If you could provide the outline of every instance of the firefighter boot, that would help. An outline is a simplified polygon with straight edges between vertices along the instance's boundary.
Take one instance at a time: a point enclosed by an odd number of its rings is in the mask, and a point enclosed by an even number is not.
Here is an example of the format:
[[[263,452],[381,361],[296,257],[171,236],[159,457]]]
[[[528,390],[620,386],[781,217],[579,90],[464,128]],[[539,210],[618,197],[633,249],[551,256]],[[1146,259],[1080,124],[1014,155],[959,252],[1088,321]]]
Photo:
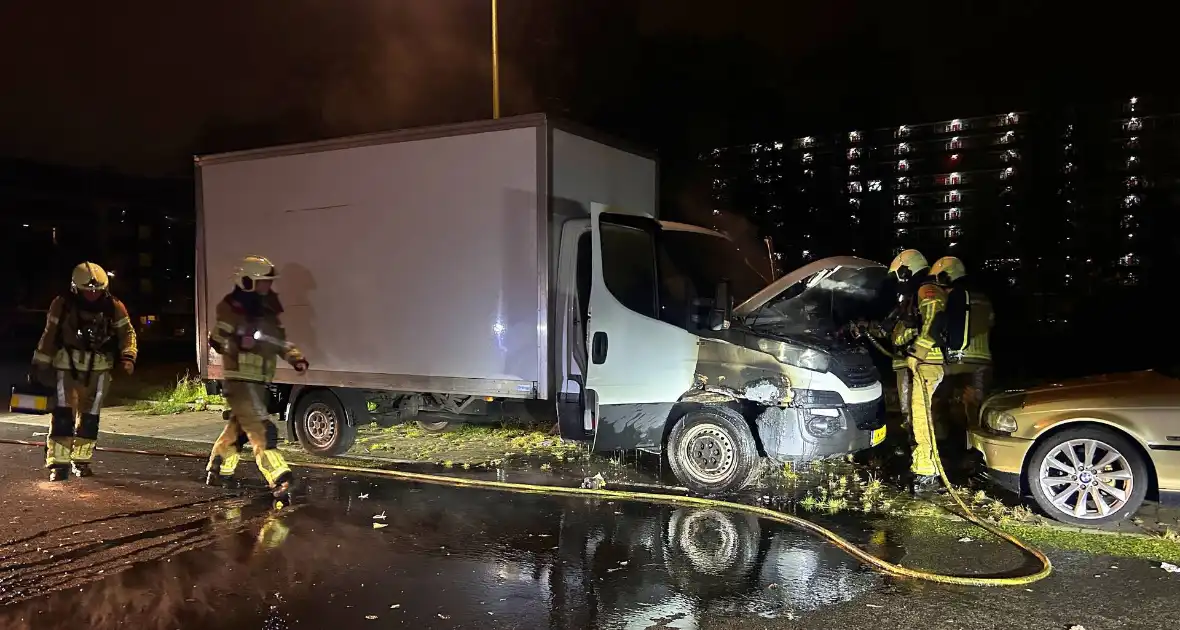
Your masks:
[[[71,465],[72,474],[78,477],[90,477],[94,475],[94,473],[89,462],[72,462]]]
[[[293,483],[293,475],[288,471],[277,478],[275,484],[271,488],[273,499],[273,506],[275,510],[281,510],[292,504],[291,495],[291,491]]]
[[[935,474],[933,475],[914,475],[911,481],[911,494],[916,497],[931,497],[942,493],[946,490],[941,486],[941,479],[939,475]]]
[[[53,464],[48,467],[49,474],[47,479],[51,482],[59,482],[68,480],[70,473],[72,467],[68,464]]]
[[[217,455],[211,460],[205,475],[204,483],[208,486],[213,487],[232,489],[237,487],[237,482],[233,474],[239,455],[235,452],[226,458]]]

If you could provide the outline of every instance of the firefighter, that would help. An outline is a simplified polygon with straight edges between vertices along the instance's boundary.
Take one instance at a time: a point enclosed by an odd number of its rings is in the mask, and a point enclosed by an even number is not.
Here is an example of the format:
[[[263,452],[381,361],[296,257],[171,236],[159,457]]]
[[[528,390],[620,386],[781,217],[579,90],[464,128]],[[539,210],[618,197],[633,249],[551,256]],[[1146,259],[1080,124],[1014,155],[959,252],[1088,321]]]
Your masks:
[[[917,250],[904,250],[892,261],[889,270],[899,281],[917,283],[915,297],[917,316],[912,325],[895,327],[894,346],[903,351],[911,379],[910,414],[914,445],[912,453],[911,474],[913,478],[913,489],[917,492],[926,492],[935,488],[939,480],[933,459],[934,436],[931,430],[931,413],[934,394],[944,375],[944,358],[941,340],[945,323],[944,315],[946,299],[946,291],[937,285],[925,270],[929,263]]]
[[[890,353],[899,399],[899,406],[903,416],[902,426],[909,431],[911,416],[912,381],[909,369],[906,364],[905,350],[916,336],[919,323],[916,295],[917,289],[927,278],[928,266],[926,259],[919,251],[910,249],[902,252],[890,263],[890,274],[898,284],[897,305],[877,328],[874,336],[887,339],[894,350]]]
[[[293,478],[292,472],[277,447],[278,430],[268,417],[268,385],[273,379],[278,358],[285,360],[300,374],[310,366],[300,351],[287,340],[279,317],[283,310],[277,294],[272,291],[272,284],[278,277],[274,266],[266,257],[246,256],[235,269],[235,289],[216,306],[216,325],[209,338],[210,347],[222,356],[224,394],[231,409],[226,427],[214,445],[207,465],[206,484],[218,486],[230,481],[240,459],[240,436],[244,433],[253,449],[256,463],[275,498],[275,506],[280,508],[289,503],[289,493]]]
[[[992,358],[990,348],[990,335],[994,322],[994,313],[991,302],[983,292],[970,286],[965,267],[961,260],[952,256],[946,256],[935,262],[930,272],[938,284],[947,290],[946,376],[963,382],[962,393],[966,424],[976,422],[983,398],[990,387],[992,371]]]
[[[919,324],[919,315],[917,307],[917,290],[928,278],[928,264],[926,259],[919,251],[911,249],[902,251],[892,262],[889,268],[890,273],[898,283],[898,301],[896,307],[882,323],[878,331],[878,337],[888,337],[894,349],[892,356],[892,368],[894,372],[899,396],[899,405],[904,418],[903,425],[909,427],[911,419],[912,378],[906,363],[904,351],[916,336]]]
[[[110,294],[108,274],[96,263],[84,262],[75,267],[72,273],[70,294],[56,297],[50,305],[45,328],[33,357],[33,368],[35,379],[55,387],[57,397],[46,445],[46,463],[50,481],[65,481],[71,473],[81,477],[92,476],[91,462],[99,430],[100,414],[104,396],[109,391],[112,371],[119,365],[128,376],[133,373],[137,356],[136,336],[124,303]]]

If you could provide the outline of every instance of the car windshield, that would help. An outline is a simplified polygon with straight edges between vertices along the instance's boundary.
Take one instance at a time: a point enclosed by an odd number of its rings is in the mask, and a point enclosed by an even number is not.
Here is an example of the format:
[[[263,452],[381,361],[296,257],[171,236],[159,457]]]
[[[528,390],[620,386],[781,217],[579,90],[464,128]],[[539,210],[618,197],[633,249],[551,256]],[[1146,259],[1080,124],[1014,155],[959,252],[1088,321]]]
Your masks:
[[[891,307],[889,292],[881,290],[887,279],[887,270],[879,266],[863,267],[839,267],[822,270],[789,287],[747,318],[747,325],[782,335],[829,339],[836,335],[848,322],[860,319],[875,319]]]

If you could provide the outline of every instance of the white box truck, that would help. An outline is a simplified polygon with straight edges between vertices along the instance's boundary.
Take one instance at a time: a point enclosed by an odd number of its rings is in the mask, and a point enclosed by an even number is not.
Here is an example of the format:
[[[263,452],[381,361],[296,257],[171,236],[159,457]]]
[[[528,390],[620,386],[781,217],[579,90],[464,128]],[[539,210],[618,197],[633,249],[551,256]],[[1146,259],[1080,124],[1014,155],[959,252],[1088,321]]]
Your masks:
[[[415,420],[430,428],[486,416],[509,404],[556,421],[563,437],[590,440],[597,451],[632,449],[665,454],[677,479],[699,494],[733,491],[750,483],[760,457],[804,461],[862,450],[883,440],[882,386],[867,350],[842,335],[840,324],[866,305],[886,271],[877,263],[850,257],[821,260],[768,284],[766,254],[740,248],[724,235],[704,228],[657,220],[657,162],[653,157],[545,117],[537,115],[386,133],[196,158],[198,357],[203,377],[220,379],[220,358],[206,344],[216,304],[232,287],[232,267],[246,254],[266,255],[278,266],[284,325],[312,364],[305,376],[280,367],[272,392],[271,410],[287,420],[288,436],[316,455],[340,455],[352,445],[359,425]]]

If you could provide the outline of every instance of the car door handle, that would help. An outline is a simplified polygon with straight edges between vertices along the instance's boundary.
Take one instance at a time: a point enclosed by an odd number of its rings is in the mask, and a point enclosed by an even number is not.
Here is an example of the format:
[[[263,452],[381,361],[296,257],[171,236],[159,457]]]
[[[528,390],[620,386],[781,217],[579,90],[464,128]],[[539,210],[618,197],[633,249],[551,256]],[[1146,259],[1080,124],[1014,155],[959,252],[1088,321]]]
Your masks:
[[[608,338],[605,332],[594,332],[592,344],[592,360],[594,364],[603,364],[606,360],[608,349]]]

